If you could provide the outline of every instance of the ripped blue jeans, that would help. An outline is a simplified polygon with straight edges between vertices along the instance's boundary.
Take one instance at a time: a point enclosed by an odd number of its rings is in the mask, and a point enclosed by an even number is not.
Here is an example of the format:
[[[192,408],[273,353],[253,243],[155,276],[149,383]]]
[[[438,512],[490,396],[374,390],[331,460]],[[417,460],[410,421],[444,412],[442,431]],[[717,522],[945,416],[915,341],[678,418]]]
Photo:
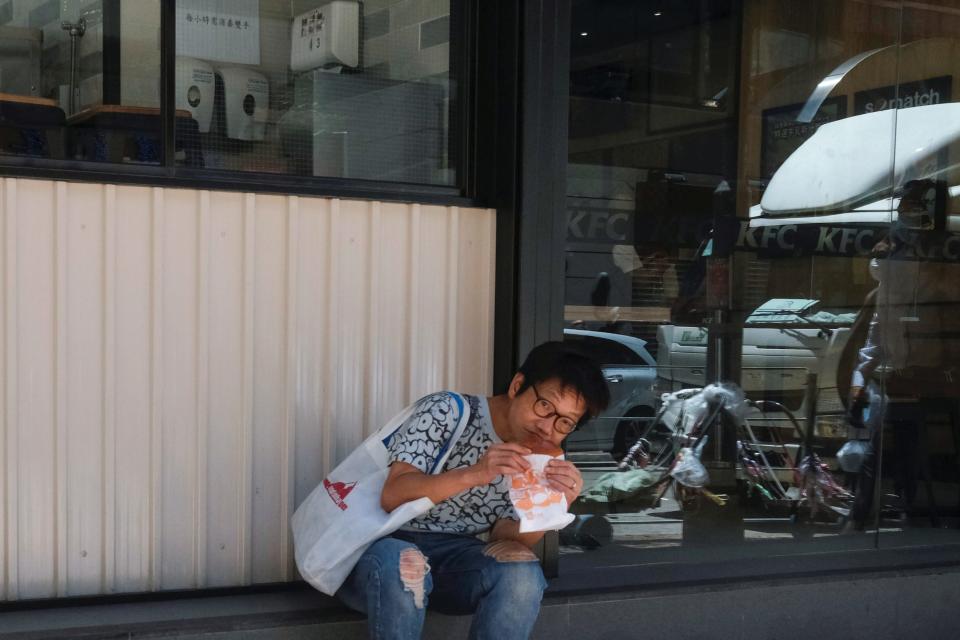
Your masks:
[[[347,606],[368,615],[369,638],[379,640],[394,639],[415,640],[420,638],[427,605],[432,609],[452,615],[474,614],[469,637],[476,640],[508,640],[528,638],[538,617],[541,598],[546,585],[540,564],[534,555],[517,543],[494,543],[489,545],[473,537],[461,535],[399,531],[374,543],[361,557],[358,563],[336,595]]]

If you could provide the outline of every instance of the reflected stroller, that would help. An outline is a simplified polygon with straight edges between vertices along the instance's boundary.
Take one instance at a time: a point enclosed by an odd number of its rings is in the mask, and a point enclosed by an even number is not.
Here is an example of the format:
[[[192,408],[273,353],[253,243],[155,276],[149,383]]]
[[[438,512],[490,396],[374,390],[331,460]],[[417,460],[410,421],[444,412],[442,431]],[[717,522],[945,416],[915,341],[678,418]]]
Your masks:
[[[799,434],[805,433],[794,415],[779,402],[746,400],[741,389],[730,382],[683,390],[663,395],[661,408],[620,462],[617,471],[600,476],[580,497],[585,502],[614,503],[644,495],[650,496],[649,505],[656,506],[671,485],[683,505],[700,494],[723,506],[725,499],[705,489],[710,477],[700,458],[705,444],[724,418],[736,426],[738,477],[748,496],[758,495],[765,507],[777,505],[788,507],[795,517],[801,506],[808,506],[812,518],[825,509],[843,515],[851,495],[838,485],[827,467],[809,447],[797,447],[793,456],[786,442],[760,442],[750,424],[750,417],[772,409],[783,412],[793,424]]]

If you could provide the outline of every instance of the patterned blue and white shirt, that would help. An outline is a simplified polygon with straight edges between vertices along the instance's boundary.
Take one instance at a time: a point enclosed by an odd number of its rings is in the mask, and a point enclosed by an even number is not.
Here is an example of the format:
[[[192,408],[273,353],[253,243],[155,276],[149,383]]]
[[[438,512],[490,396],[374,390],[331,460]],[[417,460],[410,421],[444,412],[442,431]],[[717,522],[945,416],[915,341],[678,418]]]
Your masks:
[[[454,432],[459,418],[459,406],[449,393],[441,392],[426,396],[417,402],[413,413],[393,435],[387,446],[391,463],[400,461],[411,465],[428,474]],[[402,530],[439,532],[473,535],[488,531],[498,519],[518,519],[509,498],[509,483],[503,476],[499,476],[493,483],[474,487],[451,497],[438,504],[430,511],[406,524]],[[459,439],[451,444],[453,448],[441,472],[475,464],[491,445],[502,441],[493,429],[486,398],[464,395],[470,407],[470,418]]]

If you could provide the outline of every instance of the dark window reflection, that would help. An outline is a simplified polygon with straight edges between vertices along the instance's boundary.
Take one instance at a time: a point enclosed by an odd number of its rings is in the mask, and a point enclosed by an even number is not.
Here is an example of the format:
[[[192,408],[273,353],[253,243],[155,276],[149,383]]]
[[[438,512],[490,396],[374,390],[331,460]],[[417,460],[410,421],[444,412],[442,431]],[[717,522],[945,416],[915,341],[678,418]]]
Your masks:
[[[627,398],[570,436],[566,450],[585,475],[587,492],[573,507],[580,517],[561,537],[565,568],[632,562],[691,561],[951,539],[958,522],[960,427],[959,317],[960,203],[953,61],[960,52],[960,18],[931,4],[909,9],[850,1],[729,3],[587,0],[573,2],[566,255],[566,339],[590,350],[602,364],[613,397]],[[719,409],[694,391],[716,381],[743,395],[737,410]],[[696,458],[709,479],[700,487],[677,481],[676,464],[702,444]],[[836,82],[822,95],[816,90],[831,73]]]

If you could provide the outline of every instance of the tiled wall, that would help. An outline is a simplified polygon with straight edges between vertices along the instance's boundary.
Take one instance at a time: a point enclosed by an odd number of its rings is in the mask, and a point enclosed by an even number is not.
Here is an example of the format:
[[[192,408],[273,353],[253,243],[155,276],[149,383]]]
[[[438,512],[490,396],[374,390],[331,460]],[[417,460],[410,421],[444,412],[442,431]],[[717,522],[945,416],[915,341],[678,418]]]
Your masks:
[[[397,80],[412,80],[447,74],[449,68],[450,0],[367,0],[364,4],[364,64],[368,73]]]

